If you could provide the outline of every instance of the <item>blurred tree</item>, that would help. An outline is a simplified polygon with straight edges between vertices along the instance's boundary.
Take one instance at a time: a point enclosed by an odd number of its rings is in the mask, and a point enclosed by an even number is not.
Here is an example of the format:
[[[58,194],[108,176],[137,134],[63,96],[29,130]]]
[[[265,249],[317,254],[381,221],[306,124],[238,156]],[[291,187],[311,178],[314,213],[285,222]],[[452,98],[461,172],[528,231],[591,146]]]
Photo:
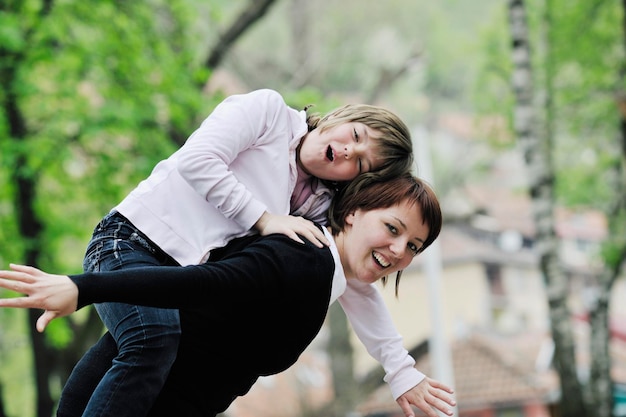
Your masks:
[[[63,2],[27,0],[3,2],[0,8],[0,114],[1,176],[10,179],[0,192],[9,205],[2,204],[2,223],[7,225],[1,233],[4,261],[17,261],[48,269],[73,271],[80,262],[89,230],[106,211],[151,170],[155,163],[178,147],[221,97],[203,97],[201,90],[211,73],[211,68],[246,29],[265,14],[273,1],[247,2],[233,24],[238,29],[229,30],[209,49],[212,38],[199,39],[192,30],[199,13],[210,23],[225,2],[216,2],[208,8],[198,1],[153,1],[134,3],[111,1]],[[34,325],[40,311],[29,311],[28,329],[32,340],[36,385],[36,416],[47,417],[52,414],[58,391],[77,360],[103,329],[92,308],[86,314],[59,321],[44,334],[36,333]],[[203,56],[211,56],[212,62],[203,61]],[[20,409],[19,415],[31,414]]]
[[[535,230],[534,242],[540,261],[540,267],[547,289],[552,336],[555,343],[555,357],[556,367],[560,377],[563,398],[568,398],[560,405],[563,417],[586,416],[582,396],[582,391],[577,378],[573,332],[570,321],[571,314],[567,306],[567,278],[559,260],[559,244],[555,231],[554,204],[554,180],[555,174],[551,158],[551,148],[544,132],[539,129],[538,117],[535,112],[535,97],[531,59],[531,52],[524,0],[510,0],[508,4],[511,35],[512,57],[513,64],[512,85],[516,100],[514,111],[514,121],[516,137],[520,146],[529,176],[529,191],[532,201]]]
[[[473,74],[473,29],[484,20],[486,4],[498,4],[498,0],[422,2],[397,0],[371,3],[365,7],[359,0],[326,0],[306,5],[302,1],[152,0],[137,3],[112,0],[92,1],[5,0],[0,6],[0,215],[0,262],[34,259],[33,264],[47,269],[71,272],[79,266],[89,232],[101,216],[151,170],[155,163],[181,144],[221,97],[199,94],[217,64],[238,71],[248,88],[271,87],[284,91],[287,101],[295,107],[313,103],[322,112],[345,102],[347,98],[381,103],[396,109],[411,124],[420,118],[432,97],[449,106],[465,105],[464,87]],[[92,309],[86,309],[64,321],[57,320],[45,334],[37,361],[47,361],[53,368],[38,377],[38,386],[54,399],[72,365],[102,329]],[[8,408],[25,389],[8,383],[3,393]],[[289,11],[291,18],[269,10]],[[33,413],[20,411],[13,413],[24,417]],[[28,330],[36,314],[32,313]]]
[[[513,64],[513,89],[516,101],[514,117],[515,131],[527,165],[536,231],[536,246],[540,256],[540,265],[547,289],[552,334],[555,344],[555,365],[560,377],[561,389],[560,414],[565,417],[582,416],[608,417],[612,415],[613,395],[611,373],[609,318],[611,289],[622,269],[626,255],[626,177],[626,125],[623,111],[609,111],[617,96],[618,110],[623,103],[625,59],[626,55],[624,10],[619,10],[616,4],[600,1],[580,3],[574,7],[559,0],[549,0],[535,9],[536,31],[545,30],[536,44],[543,54],[531,54],[526,2],[522,0],[510,0],[509,8]],[[569,289],[567,276],[558,258],[558,242],[555,231],[554,210],[556,195],[562,204],[590,206],[604,210],[609,223],[609,234],[600,255],[603,267],[589,284],[593,297],[587,306],[590,322],[590,363],[589,379],[580,381],[572,328],[572,314],[567,303]],[[591,166],[580,160],[580,154],[591,147],[594,155],[604,162]],[[533,86],[533,57],[545,70],[536,77],[542,81],[540,89]],[[552,156],[559,150],[559,158],[567,158],[555,167]],[[573,159],[570,151],[574,145],[577,149]],[[537,90],[542,101],[537,107]]]

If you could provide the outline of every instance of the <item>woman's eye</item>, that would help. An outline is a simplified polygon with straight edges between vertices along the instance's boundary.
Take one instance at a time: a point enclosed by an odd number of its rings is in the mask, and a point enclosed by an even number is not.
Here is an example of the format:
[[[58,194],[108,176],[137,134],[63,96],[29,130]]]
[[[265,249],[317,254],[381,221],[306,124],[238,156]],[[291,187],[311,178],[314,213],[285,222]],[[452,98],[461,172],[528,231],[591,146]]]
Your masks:
[[[353,134],[356,142],[360,141],[359,140],[359,135],[356,129],[357,128],[353,128]]]
[[[394,235],[398,233],[398,231],[396,227],[388,223],[386,225],[389,231]]]
[[[409,242],[407,246],[408,246],[409,249],[414,256],[418,254],[420,248],[418,246],[411,242]]]

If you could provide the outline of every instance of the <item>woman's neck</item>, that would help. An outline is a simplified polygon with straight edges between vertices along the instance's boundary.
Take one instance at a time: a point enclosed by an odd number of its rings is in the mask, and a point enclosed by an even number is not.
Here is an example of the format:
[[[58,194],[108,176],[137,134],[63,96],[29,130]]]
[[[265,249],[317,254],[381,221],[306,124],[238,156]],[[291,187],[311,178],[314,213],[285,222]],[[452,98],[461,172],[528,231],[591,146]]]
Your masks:
[[[347,252],[345,252],[344,237],[345,237],[344,232],[339,232],[337,235],[333,235],[334,240],[340,260],[342,269],[343,269],[346,279],[354,278],[352,272],[348,269],[344,254]],[[327,225],[328,230],[332,234],[331,228]]]

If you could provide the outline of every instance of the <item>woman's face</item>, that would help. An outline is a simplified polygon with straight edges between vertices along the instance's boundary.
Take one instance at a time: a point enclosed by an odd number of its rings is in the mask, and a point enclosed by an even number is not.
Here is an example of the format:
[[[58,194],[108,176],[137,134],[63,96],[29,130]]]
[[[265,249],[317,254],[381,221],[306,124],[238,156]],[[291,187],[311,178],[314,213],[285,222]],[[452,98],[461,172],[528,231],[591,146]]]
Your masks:
[[[334,181],[348,181],[354,179],[359,173],[372,171],[381,165],[381,160],[378,156],[376,139],[373,138],[375,131],[362,123],[354,122],[348,122],[329,128],[322,132],[317,128],[307,134],[301,144],[299,152],[299,160],[302,168],[311,175],[322,179]]]
[[[346,216],[346,226],[343,232],[338,236],[337,243],[346,277],[350,279],[357,279],[365,283],[372,283],[385,276],[407,267],[428,237],[429,227],[424,222],[419,204],[410,204],[405,199],[402,203],[386,208],[367,211],[359,210]]]

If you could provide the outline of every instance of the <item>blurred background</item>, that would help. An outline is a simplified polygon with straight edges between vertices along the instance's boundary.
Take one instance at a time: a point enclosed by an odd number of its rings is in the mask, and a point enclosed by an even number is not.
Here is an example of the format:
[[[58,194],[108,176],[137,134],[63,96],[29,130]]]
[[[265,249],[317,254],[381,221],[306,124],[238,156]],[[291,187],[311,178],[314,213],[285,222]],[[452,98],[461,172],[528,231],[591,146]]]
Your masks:
[[[455,386],[458,416],[626,416],[626,285],[623,266],[626,253],[626,85],[625,3],[612,0],[472,0],[396,0],[369,2],[353,0],[150,0],[129,2],[108,0],[0,0],[0,268],[8,268],[9,262],[24,263],[59,273],[80,273],[84,251],[95,224],[164,158],[176,150],[225,96],[261,88],[277,89],[295,109],[311,104],[322,113],[349,102],[377,104],[395,111],[412,128],[417,158],[416,173],[427,178],[441,199],[445,222],[440,239],[404,272],[397,299],[391,286],[381,288],[398,328],[422,372]],[[326,327],[296,365],[285,373],[261,380],[224,414],[229,417],[335,416],[394,417],[403,415],[382,378],[382,369],[362,349],[339,310],[331,309]],[[40,311],[0,310],[0,417],[48,417],[53,415],[61,388],[76,361],[104,330],[91,306],[68,318],[54,321],[42,335],[33,328]]]

